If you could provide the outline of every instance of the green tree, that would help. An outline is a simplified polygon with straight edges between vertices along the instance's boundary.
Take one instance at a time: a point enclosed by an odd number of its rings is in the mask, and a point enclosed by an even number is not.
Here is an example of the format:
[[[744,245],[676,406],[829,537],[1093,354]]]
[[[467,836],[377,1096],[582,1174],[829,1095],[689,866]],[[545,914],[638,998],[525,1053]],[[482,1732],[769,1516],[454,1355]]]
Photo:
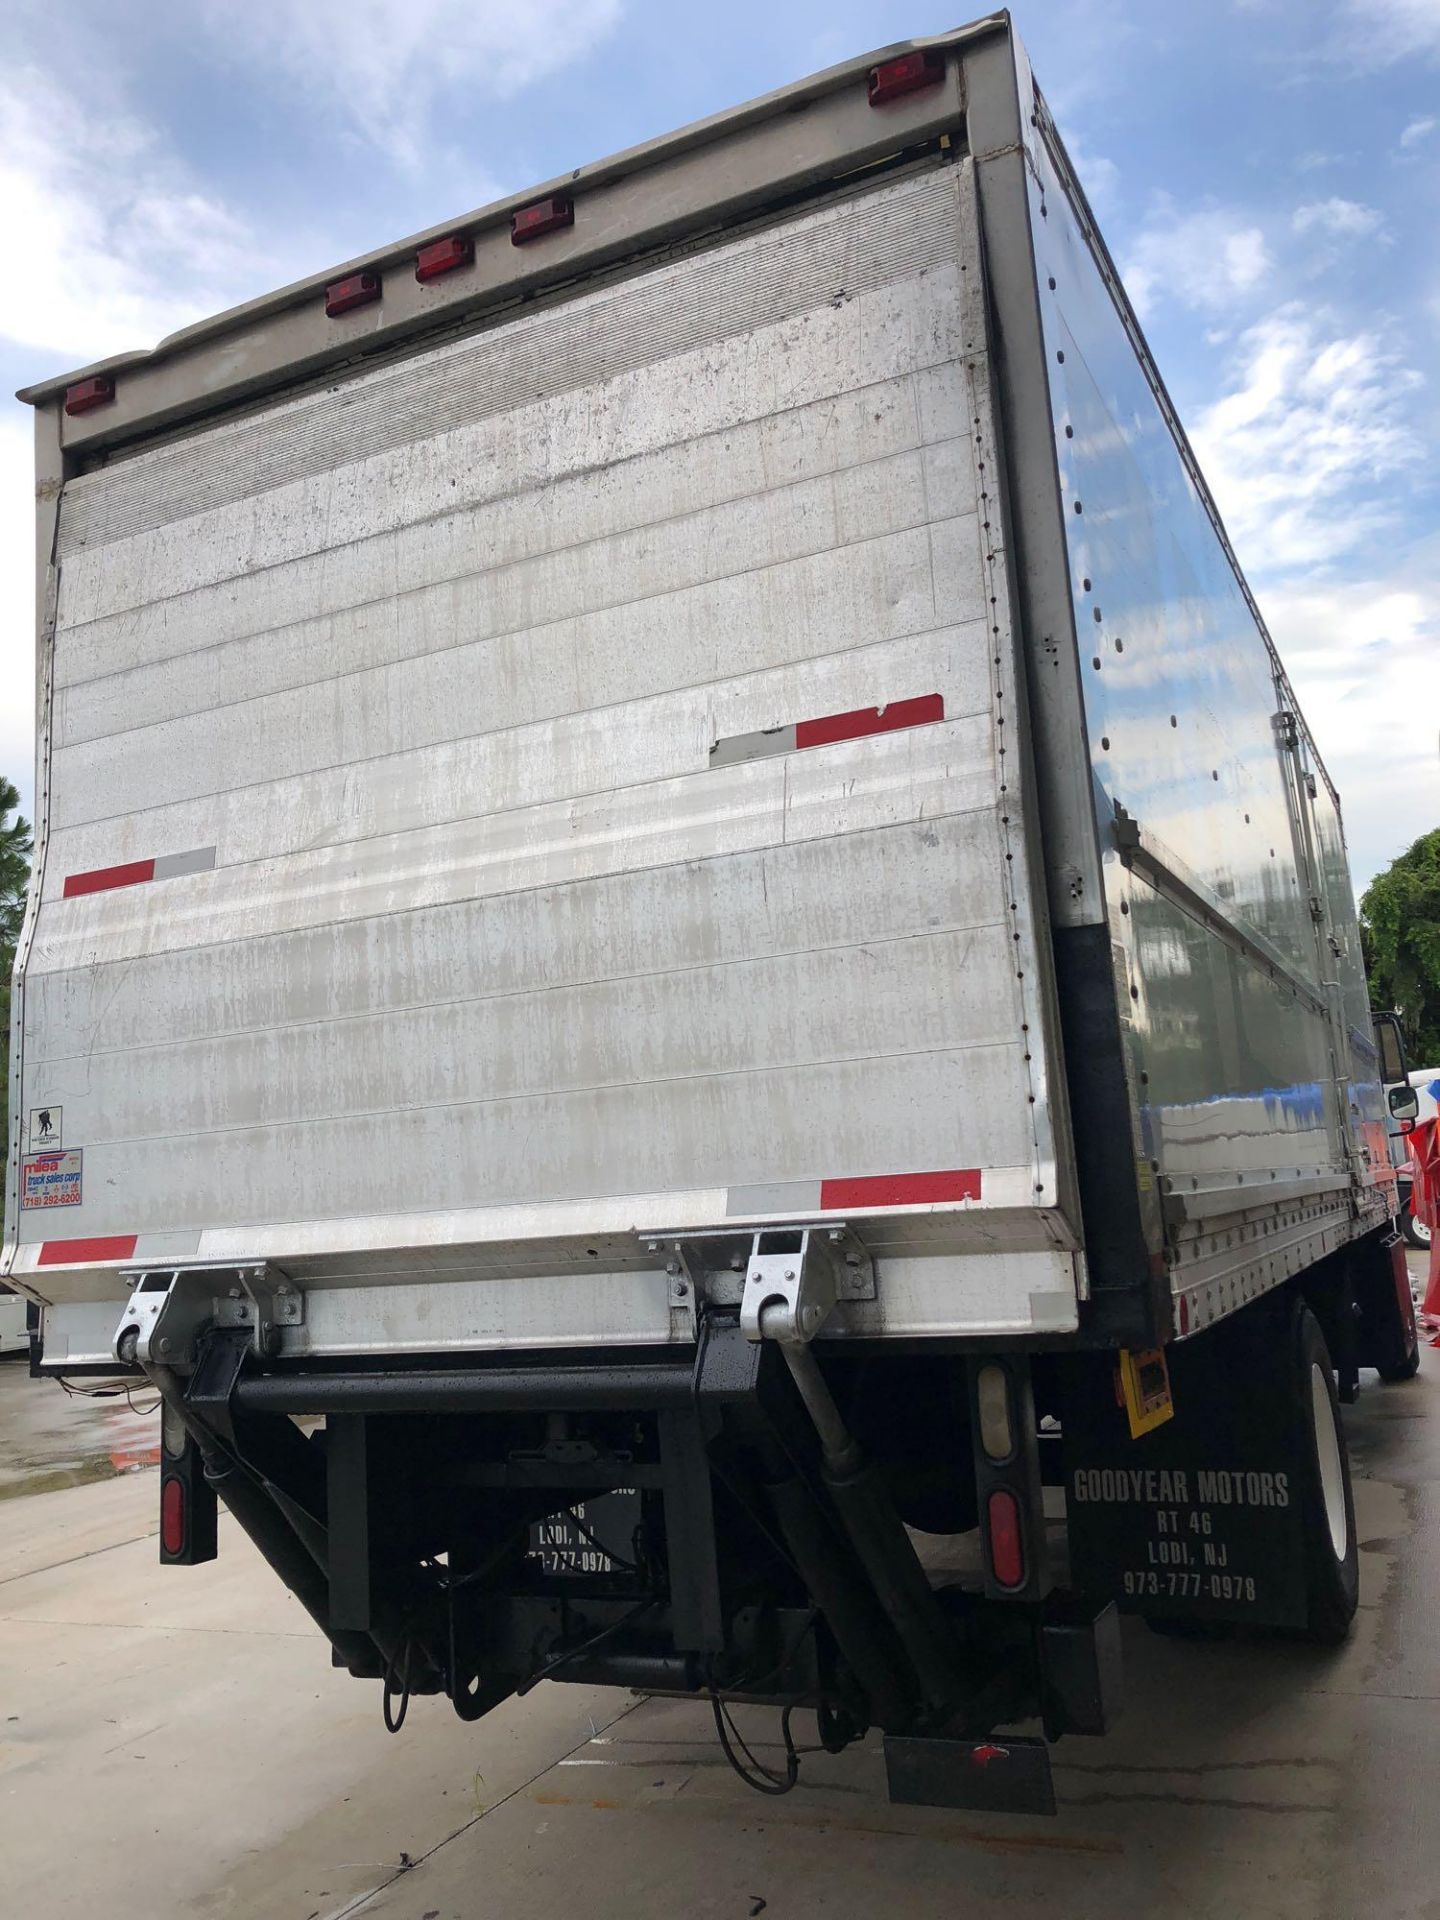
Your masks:
[[[1440,1063],[1440,827],[1420,838],[1373,881],[1361,900],[1360,909],[1372,1003],[1397,1010],[1403,1021],[1411,1066],[1429,1066]]]
[[[0,1110],[8,1109],[10,1029],[11,1021],[11,978],[23,917],[33,844],[30,825],[18,812],[20,794],[12,782],[0,775]],[[4,1139],[9,1139],[7,1111]]]

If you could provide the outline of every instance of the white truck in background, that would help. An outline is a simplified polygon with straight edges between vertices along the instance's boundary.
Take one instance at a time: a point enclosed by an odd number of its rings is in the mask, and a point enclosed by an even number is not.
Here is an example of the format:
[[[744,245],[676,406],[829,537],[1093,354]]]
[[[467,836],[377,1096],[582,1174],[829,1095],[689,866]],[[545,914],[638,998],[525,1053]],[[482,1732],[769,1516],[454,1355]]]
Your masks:
[[[1391,1111],[1404,1117],[1390,1135],[1390,1153],[1397,1175],[1396,1215],[1400,1230],[1407,1243],[1419,1250],[1428,1251],[1432,1238],[1432,1229],[1415,1216],[1413,1201],[1414,1184],[1408,1136],[1414,1126],[1425,1121],[1440,1118],[1440,1066],[1410,1070],[1386,1090],[1399,1097]],[[1403,1089],[1407,1086],[1414,1091],[1413,1111],[1404,1100]]]
[[[1116,1611],[1340,1637],[1357,1606],[1358,1559],[1339,1397],[1417,1365],[1382,1087],[1336,797],[1007,15],[864,58],[301,283],[132,355],[30,388],[39,444],[41,713],[36,880],[17,965],[4,1275],[39,1307],[38,1372],[147,1375],[165,1398],[160,1558],[185,1565],[214,1555],[217,1494],[394,1719],[411,1696],[444,1694],[468,1718],[550,1676],[707,1698],[726,1749],[728,1701],[772,1701],[784,1712],[813,1707],[828,1747],[883,1728],[892,1794],[907,1801],[1049,1807],[1047,1741],[995,1730],[1102,1733],[1118,1700]],[[972,1537],[972,1575],[932,1579],[917,1539]],[[1045,1484],[1065,1489],[1070,1571],[1046,1547]]]

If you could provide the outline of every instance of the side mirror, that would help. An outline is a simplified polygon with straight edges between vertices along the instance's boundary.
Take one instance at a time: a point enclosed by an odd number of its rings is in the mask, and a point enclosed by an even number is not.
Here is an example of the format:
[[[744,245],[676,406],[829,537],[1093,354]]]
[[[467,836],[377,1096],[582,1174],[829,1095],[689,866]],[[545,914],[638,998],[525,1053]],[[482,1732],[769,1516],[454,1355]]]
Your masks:
[[[1418,1116],[1419,1110],[1418,1094],[1415,1089],[1407,1084],[1391,1086],[1388,1095],[1388,1105],[1391,1116],[1399,1122],[1414,1122]]]
[[[1398,1018],[1393,1012],[1372,1010],[1373,1031],[1379,1058],[1381,1082],[1388,1084],[1407,1081],[1408,1071],[1403,1036]]]

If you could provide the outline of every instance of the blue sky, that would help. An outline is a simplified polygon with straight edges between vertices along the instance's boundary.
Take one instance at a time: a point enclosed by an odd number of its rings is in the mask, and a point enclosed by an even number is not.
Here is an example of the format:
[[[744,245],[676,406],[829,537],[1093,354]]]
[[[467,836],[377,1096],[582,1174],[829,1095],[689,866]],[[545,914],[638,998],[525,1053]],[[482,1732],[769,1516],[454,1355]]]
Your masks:
[[[1440,244],[1440,0],[1031,0],[1013,12],[1343,797],[1358,882],[1440,819]],[[810,0],[688,9],[636,0],[191,0],[187,3],[10,0],[0,32],[0,391],[157,338],[188,320],[754,95],[856,52],[958,23],[963,10],[925,0]],[[29,447],[26,409],[0,401],[0,766],[29,791],[32,619]]]

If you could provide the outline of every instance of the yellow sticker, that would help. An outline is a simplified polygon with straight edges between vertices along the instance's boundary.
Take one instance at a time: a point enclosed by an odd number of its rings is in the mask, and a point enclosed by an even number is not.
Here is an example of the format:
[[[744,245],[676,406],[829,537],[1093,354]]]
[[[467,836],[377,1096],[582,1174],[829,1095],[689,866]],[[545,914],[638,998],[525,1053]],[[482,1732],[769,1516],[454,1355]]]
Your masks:
[[[1172,1418],[1174,1412],[1164,1348],[1136,1352],[1121,1350],[1119,1357],[1120,1381],[1132,1439],[1138,1438]]]

